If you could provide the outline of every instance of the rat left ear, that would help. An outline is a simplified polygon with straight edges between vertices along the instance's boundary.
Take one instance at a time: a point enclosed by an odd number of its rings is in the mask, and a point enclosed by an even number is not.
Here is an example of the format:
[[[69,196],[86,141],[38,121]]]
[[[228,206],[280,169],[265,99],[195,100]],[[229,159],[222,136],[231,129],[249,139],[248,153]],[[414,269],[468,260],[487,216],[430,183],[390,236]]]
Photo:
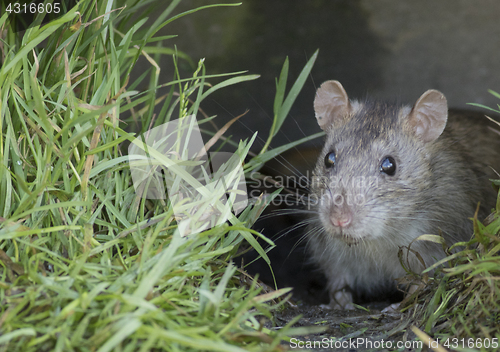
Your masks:
[[[323,83],[317,91],[314,103],[315,114],[318,124],[323,130],[327,130],[329,127],[337,122],[347,118],[351,110],[351,105],[348,96],[340,82],[334,80],[330,80]]]
[[[448,113],[447,101],[443,94],[436,90],[428,90],[418,99],[408,117],[408,121],[414,132],[423,142],[427,143],[436,140],[442,133],[446,125]]]

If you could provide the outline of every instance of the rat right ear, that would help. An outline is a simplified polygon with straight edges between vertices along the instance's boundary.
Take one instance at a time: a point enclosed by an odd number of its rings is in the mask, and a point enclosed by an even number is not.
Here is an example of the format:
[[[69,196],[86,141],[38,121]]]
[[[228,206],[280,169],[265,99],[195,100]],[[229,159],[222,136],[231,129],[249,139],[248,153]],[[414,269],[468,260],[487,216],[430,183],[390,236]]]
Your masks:
[[[436,90],[428,90],[418,99],[408,117],[408,121],[414,132],[424,143],[435,141],[442,133],[446,125],[448,112],[447,101],[443,94]]]
[[[338,81],[331,80],[323,83],[317,91],[314,103],[315,115],[319,125],[324,130],[325,130],[336,121],[344,119],[351,109],[348,97],[343,87]]]

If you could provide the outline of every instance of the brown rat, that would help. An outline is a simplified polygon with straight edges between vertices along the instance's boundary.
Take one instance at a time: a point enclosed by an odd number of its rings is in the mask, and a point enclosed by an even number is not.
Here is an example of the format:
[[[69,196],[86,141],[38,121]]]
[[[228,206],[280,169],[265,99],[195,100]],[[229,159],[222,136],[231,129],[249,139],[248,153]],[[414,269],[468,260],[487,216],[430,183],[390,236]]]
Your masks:
[[[371,295],[392,290],[396,287],[394,279],[404,276],[405,272],[398,257],[398,249],[411,245],[411,249],[418,252],[428,266],[445,256],[442,245],[427,241],[413,241],[423,234],[442,235],[448,245],[470,239],[473,232],[471,219],[480,201],[479,219],[486,217],[495,205],[496,195],[489,179],[498,178],[493,170],[500,171],[500,136],[494,125],[481,114],[472,112],[464,113],[448,109],[444,95],[436,90],[428,90],[418,99],[413,108],[372,101],[362,102],[350,101],[342,85],[336,81],[327,81],[318,89],[314,103],[317,121],[326,134],[326,141],[313,174],[312,195],[317,201],[315,208],[317,214],[307,233],[310,248],[314,258],[326,274],[332,307],[352,308],[352,294]],[[422,271],[423,267],[414,254],[404,251],[408,256],[405,260],[413,271]]]

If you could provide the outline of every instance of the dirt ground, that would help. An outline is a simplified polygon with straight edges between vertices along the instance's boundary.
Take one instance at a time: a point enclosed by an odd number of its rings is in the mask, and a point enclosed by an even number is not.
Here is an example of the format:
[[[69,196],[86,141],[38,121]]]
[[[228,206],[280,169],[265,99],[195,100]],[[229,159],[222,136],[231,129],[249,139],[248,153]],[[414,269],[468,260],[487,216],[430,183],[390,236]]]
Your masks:
[[[415,335],[409,328],[408,318],[400,312],[382,313],[382,309],[386,308],[389,302],[378,302],[365,305],[363,309],[359,308],[355,310],[345,311],[332,309],[325,305],[313,306],[308,305],[296,306],[288,305],[286,309],[276,315],[276,323],[282,326],[286,325],[290,320],[300,314],[302,318],[293,326],[320,326],[325,327],[325,331],[321,333],[293,337],[288,344],[284,345],[291,350],[308,350],[317,352],[330,351],[427,351],[426,347],[419,341],[415,341]]]

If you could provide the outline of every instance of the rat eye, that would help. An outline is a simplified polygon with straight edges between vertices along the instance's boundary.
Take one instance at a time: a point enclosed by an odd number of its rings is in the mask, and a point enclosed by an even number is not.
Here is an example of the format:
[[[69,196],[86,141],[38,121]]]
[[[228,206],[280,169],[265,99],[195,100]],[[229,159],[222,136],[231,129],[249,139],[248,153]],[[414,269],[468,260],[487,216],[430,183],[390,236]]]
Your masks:
[[[336,161],[335,152],[331,152],[327,154],[326,155],[324,161],[326,168],[331,168],[335,166]]]
[[[380,167],[380,171],[385,173],[390,176],[392,176],[395,174],[396,170],[396,163],[394,158],[390,156],[388,156],[383,159]]]

